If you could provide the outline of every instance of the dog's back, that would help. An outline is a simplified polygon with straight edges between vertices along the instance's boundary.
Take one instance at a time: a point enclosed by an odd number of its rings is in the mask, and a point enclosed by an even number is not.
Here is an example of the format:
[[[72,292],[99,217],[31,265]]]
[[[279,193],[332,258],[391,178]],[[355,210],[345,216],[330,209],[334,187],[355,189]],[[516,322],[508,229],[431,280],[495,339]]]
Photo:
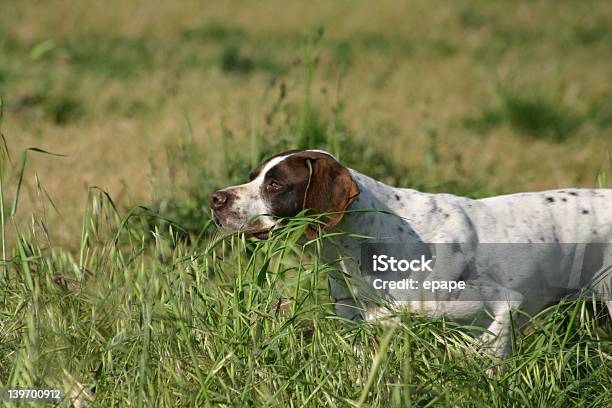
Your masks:
[[[499,196],[477,200],[486,206],[478,214],[474,216],[480,242],[509,242],[532,243],[542,242],[553,243],[557,242],[568,243],[612,243],[612,189],[564,189],[530,193],[523,193]],[[492,226],[490,220],[494,220]]]

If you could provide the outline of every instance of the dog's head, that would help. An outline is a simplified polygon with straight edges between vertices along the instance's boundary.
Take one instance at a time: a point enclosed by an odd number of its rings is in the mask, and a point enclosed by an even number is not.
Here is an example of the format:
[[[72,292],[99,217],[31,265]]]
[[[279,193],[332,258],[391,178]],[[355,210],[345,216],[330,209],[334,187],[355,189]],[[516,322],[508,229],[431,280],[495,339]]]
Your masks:
[[[342,213],[359,194],[359,190],[348,169],[342,165],[329,153],[316,150],[293,150],[276,155],[265,161],[250,173],[250,182],[237,186],[233,186],[214,192],[210,196],[213,218],[217,224],[225,229],[233,231],[242,231],[263,239],[267,238],[271,229],[278,224],[278,217],[286,218],[294,216],[306,209],[310,210],[314,213],[332,213],[322,219],[325,228],[330,228],[337,224],[343,217]],[[316,227],[311,225],[306,229],[306,235],[311,239],[316,237]]]

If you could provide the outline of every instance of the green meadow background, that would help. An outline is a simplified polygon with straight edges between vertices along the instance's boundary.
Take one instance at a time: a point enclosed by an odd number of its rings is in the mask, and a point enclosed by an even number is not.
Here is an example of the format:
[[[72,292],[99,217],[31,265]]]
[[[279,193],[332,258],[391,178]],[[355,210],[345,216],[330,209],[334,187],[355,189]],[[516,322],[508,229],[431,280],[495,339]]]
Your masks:
[[[478,354],[469,336],[479,329],[405,314],[396,327],[342,322],[332,314],[324,282],[331,266],[317,263],[318,241],[303,247],[296,242],[306,222],[298,218],[269,242],[257,242],[238,235],[223,238],[210,223],[207,194],[214,189],[247,180],[248,170],[268,155],[289,148],[324,148],[349,166],[393,185],[479,197],[521,191],[569,187],[610,187],[612,139],[612,4],[608,1],[222,1],[25,1],[0,1],[0,48],[1,144],[0,387],[62,388],[77,403],[101,406],[611,406],[612,365],[611,325],[600,305],[586,301],[560,304],[535,317],[530,327],[515,330],[514,357],[502,363]]]

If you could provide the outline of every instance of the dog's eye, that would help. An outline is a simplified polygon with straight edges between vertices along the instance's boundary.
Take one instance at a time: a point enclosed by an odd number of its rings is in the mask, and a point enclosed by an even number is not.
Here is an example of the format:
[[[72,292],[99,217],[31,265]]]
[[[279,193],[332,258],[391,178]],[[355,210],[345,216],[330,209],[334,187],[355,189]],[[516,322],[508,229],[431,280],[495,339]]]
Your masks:
[[[283,185],[275,181],[270,181],[268,184],[268,189],[275,191],[277,191],[283,188]]]

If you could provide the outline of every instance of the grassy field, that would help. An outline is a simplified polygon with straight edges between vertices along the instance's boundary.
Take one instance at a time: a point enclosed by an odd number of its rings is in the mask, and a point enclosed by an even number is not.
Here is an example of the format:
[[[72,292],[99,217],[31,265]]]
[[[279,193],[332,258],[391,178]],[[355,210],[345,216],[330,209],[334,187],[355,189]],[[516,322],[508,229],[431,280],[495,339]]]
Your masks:
[[[347,165],[394,185],[477,197],[518,191],[579,186],[612,186],[612,3],[604,1],[458,1],[304,2],[290,5],[279,1],[251,2],[35,1],[0,2],[0,95],[2,99],[1,195],[0,386],[54,387],[91,394],[92,406],[611,406],[612,325],[594,305],[586,301],[562,304],[544,312],[514,337],[515,354],[495,376],[484,371],[501,363],[477,355],[469,341],[471,329],[407,314],[394,328],[342,322],[333,316],[324,284],[329,266],[317,262],[317,242],[306,249],[295,243],[305,223],[298,219],[273,241],[256,242],[238,235],[222,238],[209,220],[206,196],[212,189],[247,179],[248,170],[270,153],[293,147],[327,148]]]

